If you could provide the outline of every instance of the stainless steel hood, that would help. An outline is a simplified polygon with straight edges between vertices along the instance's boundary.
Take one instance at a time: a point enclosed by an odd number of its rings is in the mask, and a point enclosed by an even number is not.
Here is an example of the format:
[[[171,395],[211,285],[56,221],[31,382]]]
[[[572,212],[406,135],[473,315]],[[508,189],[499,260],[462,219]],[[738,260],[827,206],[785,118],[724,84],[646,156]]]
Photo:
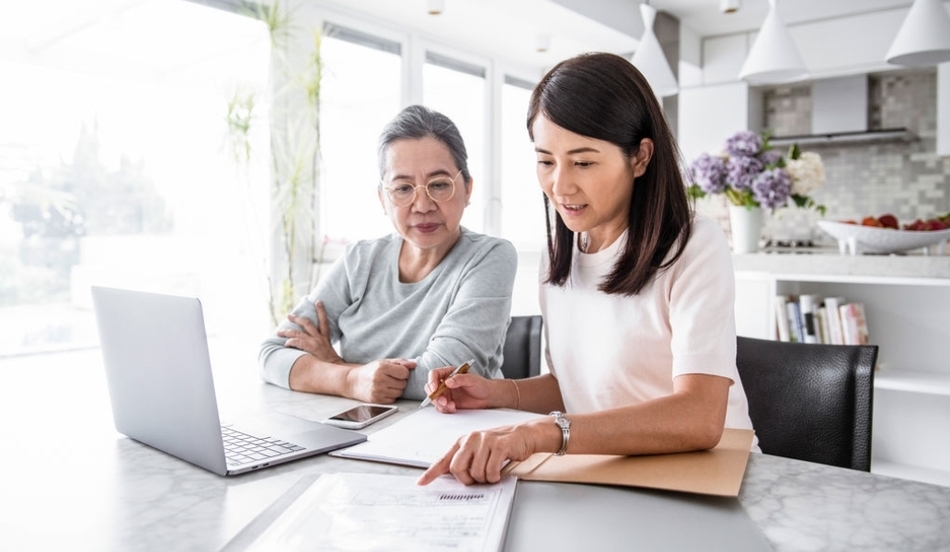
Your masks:
[[[905,128],[886,129],[818,134],[796,135],[769,138],[770,145],[778,147],[787,146],[796,143],[802,146],[819,146],[823,145],[832,146],[857,145],[871,143],[883,143],[887,142],[898,143],[906,143],[916,140],[916,135]]]
[[[811,134],[804,135],[773,137],[770,141],[773,146],[784,146],[794,143],[811,146],[839,146],[889,142],[909,142],[915,140],[916,136],[905,128],[868,129],[869,108],[868,75],[856,75],[837,78],[819,80],[812,83],[811,90],[812,109],[811,116]]]

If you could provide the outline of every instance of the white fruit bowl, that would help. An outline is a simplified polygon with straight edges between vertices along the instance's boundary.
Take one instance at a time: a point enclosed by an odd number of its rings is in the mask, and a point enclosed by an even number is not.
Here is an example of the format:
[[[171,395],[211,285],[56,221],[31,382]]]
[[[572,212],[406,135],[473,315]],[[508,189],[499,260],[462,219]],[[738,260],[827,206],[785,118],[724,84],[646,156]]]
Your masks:
[[[818,226],[824,231],[838,240],[839,248],[842,254],[849,253],[853,255],[859,252],[884,253],[895,253],[924,248],[926,254],[943,255],[946,242],[950,237],[950,229],[927,231],[919,231],[901,230],[830,221],[817,221]]]

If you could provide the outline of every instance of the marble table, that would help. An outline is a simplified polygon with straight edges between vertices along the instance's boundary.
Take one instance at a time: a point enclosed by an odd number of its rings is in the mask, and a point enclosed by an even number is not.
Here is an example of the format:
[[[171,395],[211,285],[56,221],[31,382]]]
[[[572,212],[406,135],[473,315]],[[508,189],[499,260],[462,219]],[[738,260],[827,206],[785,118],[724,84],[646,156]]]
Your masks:
[[[0,480],[0,550],[219,550],[304,476],[355,470],[368,473],[420,473],[411,468],[336,458],[324,455],[232,478],[222,478],[123,437],[114,430],[98,350],[0,359],[0,429],[0,452],[4,457]],[[950,488],[759,454],[751,456],[738,501],[776,551],[839,550],[950,550]],[[344,399],[295,393],[261,383],[243,345],[228,345],[229,354],[211,355],[214,360],[232,357],[246,360],[217,364],[216,381],[222,418],[266,410],[276,410],[319,420],[353,403]],[[416,403],[404,403],[403,412],[366,429],[377,430],[395,422]]]

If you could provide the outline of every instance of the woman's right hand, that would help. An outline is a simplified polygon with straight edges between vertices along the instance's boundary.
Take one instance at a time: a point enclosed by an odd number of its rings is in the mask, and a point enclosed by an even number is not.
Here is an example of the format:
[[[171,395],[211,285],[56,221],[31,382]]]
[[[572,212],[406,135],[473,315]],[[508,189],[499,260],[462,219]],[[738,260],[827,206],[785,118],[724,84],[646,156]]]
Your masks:
[[[455,367],[449,366],[442,368],[434,369],[429,372],[428,381],[425,387],[426,394],[430,394],[437,389],[444,380],[446,385],[446,391],[431,402],[439,412],[452,413],[459,409],[481,409],[491,407],[490,400],[492,398],[491,387],[494,380],[489,380],[479,375],[471,373],[459,374],[449,377]]]

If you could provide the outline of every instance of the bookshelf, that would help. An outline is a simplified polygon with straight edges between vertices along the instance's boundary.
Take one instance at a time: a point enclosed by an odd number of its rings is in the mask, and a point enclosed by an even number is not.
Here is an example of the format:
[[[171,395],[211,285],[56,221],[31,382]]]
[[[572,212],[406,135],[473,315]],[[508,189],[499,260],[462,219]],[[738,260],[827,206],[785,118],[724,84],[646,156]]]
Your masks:
[[[801,255],[734,255],[737,289],[736,312],[737,332],[743,336],[777,339],[774,309],[777,295],[815,294],[823,297],[837,296],[864,304],[871,343],[880,346],[875,382],[872,440],[872,472],[950,486],[950,440],[943,437],[950,418],[950,257],[809,255],[807,260]]]

